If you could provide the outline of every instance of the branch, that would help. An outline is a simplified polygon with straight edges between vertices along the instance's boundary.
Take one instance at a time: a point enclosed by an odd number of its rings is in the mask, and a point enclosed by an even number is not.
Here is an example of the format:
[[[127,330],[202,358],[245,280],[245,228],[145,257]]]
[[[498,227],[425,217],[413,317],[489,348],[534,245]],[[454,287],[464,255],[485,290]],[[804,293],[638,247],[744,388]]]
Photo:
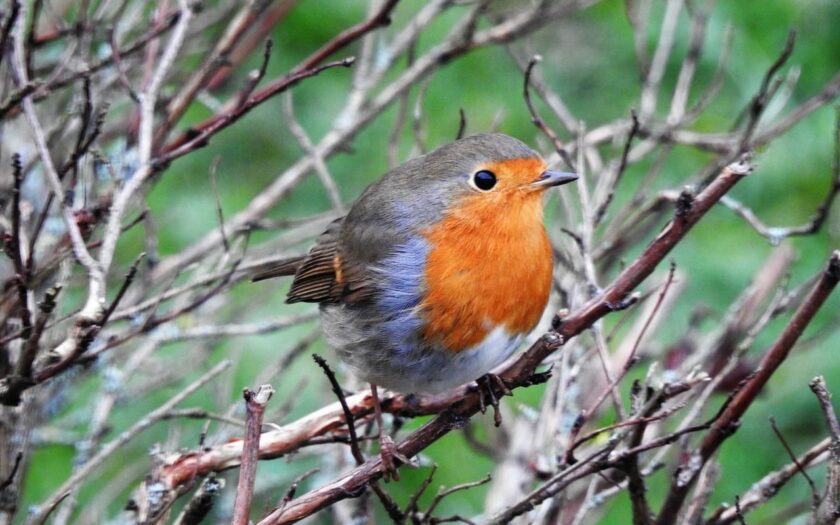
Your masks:
[[[534,55],[529,61],[525,70],[523,85],[523,95],[530,114],[532,123],[550,139],[556,151],[570,169],[575,169],[575,165],[565,145],[553,129],[546,124],[537,111],[532,101],[530,90],[531,78],[534,67],[543,59],[540,55]]]
[[[807,297],[799,307],[783,331],[764,356],[755,373],[737,393],[721,416],[706,435],[697,451],[674,474],[670,489],[655,525],[669,525],[675,522],[688,492],[695,480],[699,471],[726,439],[734,433],[740,423],[740,419],[756,398],[768,380],[784,361],[795,343],[840,280],[840,251],[835,251],[830,258],[827,266]]]
[[[820,230],[828,217],[831,208],[840,189],[840,106],[836,110],[834,141],[834,154],[832,166],[832,176],[827,193],[813,214],[806,223],[796,226],[781,227],[777,226],[767,226],[752,210],[733,198],[727,196],[720,202],[741,217],[761,235],[774,245],[778,244],[783,239],[788,237],[812,235]]]
[[[175,160],[208,144],[210,138],[237,121],[251,110],[276,95],[284,92],[303,80],[317,75],[325,70],[340,67],[351,67],[354,61],[355,57],[349,57],[344,59],[317,66],[287,75],[256,92],[244,101],[240,101],[211,118],[195,126],[180,137],[162,147],[160,152],[153,162],[154,166],[153,171],[157,172],[162,170]],[[236,96],[237,101],[242,97]]]
[[[52,313],[56,306],[56,298],[62,286],[57,285],[47,290],[42,301],[39,305],[39,316],[30,335],[23,344],[23,348],[17,361],[14,374],[0,380],[0,404],[16,406],[20,403],[22,393],[36,383],[33,374],[33,364],[40,348],[40,340]]]
[[[799,462],[781,431],[778,427],[774,418],[771,416],[769,421],[774,432],[784,448],[791,460],[805,479],[812,493],[813,509],[816,510],[819,505],[821,499],[818,492],[815,482],[807,472],[803,465]]]
[[[246,404],[246,432],[243,447],[242,460],[234,505],[232,525],[248,525],[254,484],[256,476],[262,421],[266,405],[274,393],[273,388],[269,385],[261,385],[255,393],[246,387],[243,392]]]
[[[818,400],[828,428],[830,438],[829,457],[825,494],[821,503],[815,511],[813,524],[818,525],[835,525],[840,517],[840,424],[831,401],[831,395],[822,376],[818,376],[811,381],[809,385]]]
[[[178,122],[200,90],[206,87],[210,78],[221,68],[226,64],[229,54],[259,17],[268,5],[267,1],[249,0],[230,22],[212,50],[198,69],[188,79],[180,90],[169,103],[166,110],[166,118],[158,127],[155,132],[155,142],[158,143],[165,139],[171,128]]]

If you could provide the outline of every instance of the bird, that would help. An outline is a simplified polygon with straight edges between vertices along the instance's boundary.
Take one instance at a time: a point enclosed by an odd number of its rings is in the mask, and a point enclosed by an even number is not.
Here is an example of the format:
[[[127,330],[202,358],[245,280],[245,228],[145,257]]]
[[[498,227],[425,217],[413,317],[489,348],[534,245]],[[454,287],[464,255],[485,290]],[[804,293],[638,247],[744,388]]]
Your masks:
[[[331,222],[307,254],[265,267],[251,279],[255,281],[286,275],[295,275],[285,302],[318,302],[326,342],[357,377],[370,384],[376,419],[379,426],[380,455],[386,479],[398,479],[394,458],[408,464],[383,428],[377,386],[401,393],[436,393],[482,378],[511,355],[525,336],[535,328],[548,302],[553,275],[553,252],[543,221],[543,197],[547,189],[577,180],[577,174],[550,170],[544,158],[524,143],[501,132],[467,136],[396,166],[366,188],[344,216]]]

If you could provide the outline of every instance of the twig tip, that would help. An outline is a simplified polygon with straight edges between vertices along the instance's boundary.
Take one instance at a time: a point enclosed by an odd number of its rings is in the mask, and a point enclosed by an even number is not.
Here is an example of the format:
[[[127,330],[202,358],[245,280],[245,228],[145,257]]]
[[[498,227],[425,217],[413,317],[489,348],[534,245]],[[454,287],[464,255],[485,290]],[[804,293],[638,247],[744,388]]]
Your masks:
[[[729,170],[738,175],[747,175],[751,173],[754,169],[754,165],[752,162],[752,154],[748,152],[741,156],[737,161],[730,164],[727,167]]]

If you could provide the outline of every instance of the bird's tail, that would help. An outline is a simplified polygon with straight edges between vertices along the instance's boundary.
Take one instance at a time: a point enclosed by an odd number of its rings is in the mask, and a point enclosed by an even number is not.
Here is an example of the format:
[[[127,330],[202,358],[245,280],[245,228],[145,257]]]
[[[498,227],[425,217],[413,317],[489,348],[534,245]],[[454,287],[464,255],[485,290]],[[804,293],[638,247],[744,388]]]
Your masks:
[[[278,277],[295,275],[298,269],[304,262],[306,256],[296,256],[290,258],[272,262],[261,267],[258,271],[251,279],[252,283]]]

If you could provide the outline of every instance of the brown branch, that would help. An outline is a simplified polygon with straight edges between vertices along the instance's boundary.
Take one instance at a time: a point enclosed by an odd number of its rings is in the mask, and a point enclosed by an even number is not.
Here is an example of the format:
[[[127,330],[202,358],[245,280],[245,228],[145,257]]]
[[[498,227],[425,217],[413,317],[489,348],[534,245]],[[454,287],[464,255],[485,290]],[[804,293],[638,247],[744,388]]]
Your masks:
[[[614,452],[615,445],[608,445],[594,452],[583,460],[559,472],[520,501],[491,517],[486,523],[493,525],[509,524],[512,519],[529,511],[547,499],[557,494],[576,481],[604,471],[608,469],[616,468],[626,461],[629,457],[674,443],[681,437],[691,433],[708,429],[714,420],[702,424],[685,428],[655,439],[641,445],[618,452]]]
[[[116,40],[116,32],[112,29],[109,33],[108,43],[109,43],[114,61],[114,65],[120,82],[134,103],[139,106],[140,102],[139,96],[131,84],[127,77],[120,53],[120,49]]]
[[[35,384],[35,380],[33,376],[33,365],[38,353],[40,340],[50,316],[56,305],[55,299],[60,289],[59,285],[48,290],[45,294],[44,300],[39,304],[40,314],[31,333],[24,343],[13,374],[0,380],[0,404],[15,406],[21,402],[23,392]]]
[[[145,252],[142,252],[134,261],[128,271],[123,282],[114,299],[103,314],[100,324],[104,326],[108,321],[113,313],[119,305],[122,299],[135,278],[140,263],[145,256]]]
[[[155,131],[155,143],[160,144],[166,137],[174,125],[178,122],[201,89],[205,88],[209,79],[222,67],[226,64],[228,55],[267,7],[268,2],[258,1],[248,1],[240,10],[230,22],[212,50],[198,69],[186,80],[181,88],[172,99],[166,109],[166,118],[160,123]]]
[[[17,303],[18,314],[22,324],[21,335],[24,339],[29,338],[32,330],[32,317],[29,307],[29,288],[31,277],[30,273],[24,265],[24,256],[22,251],[21,232],[21,189],[23,182],[23,170],[20,155],[14,154],[12,158],[13,181],[12,196],[12,231],[11,236],[4,236],[4,249],[12,261],[16,275],[12,278],[17,294]]]
[[[0,104],[0,119],[4,119],[8,115],[13,113],[13,111],[18,109],[23,100],[43,87],[43,83],[39,81],[31,81],[24,84],[13,91]]]
[[[238,103],[216,115],[195,126],[179,137],[162,147],[159,155],[153,159],[153,166],[155,171],[159,171],[165,168],[173,161],[182,156],[207,145],[210,138],[237,121],[251,110],[264,102],[268,99],[289,89],[304,79],[318,75],[325,70],[337,67],[349,67],[354,63],[355,57],[351,57],[332,62],[286,75],[253,94],[246,101]]]
[[[44,0],[36,0],[32,3],[31,12],[29,19],[28,26],[25,32],[26,36],[25,38],[26,44],[25,49],[24,62],[29,76],[31,76],[32,66],[32,56],[34,47],[35,31],[41,17],[41,11],[43,7]],[[79,17],[84,18],[84,9]],[[83,21],[80,25],[84,25]]]
[[[11,469],[5,480],[0,483],[0,492],[4,491],[5,489],[13,484],[23,458],[23,454],[19,451],[15,454],[15,458]]]
[[[263,59],[259,68],[250,72],[247,77],[245,83],[239,91],[237,95],[237,101],[235,107],[241,107],[253,93],[257,86],[266,75],[273,47],[273,39],[266,39],[264,46]]]
[[[828,465],[827,469],[825,493],[821,503],[815,510],[813,524],[818,525],[835,525],[840,517],[840,423],[831,401],[831,395],[822,376],[818,376],[811,381],[809,385],[818,400],[829,431],[830,441]]]
[[[490,475],[488,475],[478,480],[461,484],[448,488],[441,487],[438,491],[433,499],[424,513],[424,517],[421,521],[421,523],[442,523],[444,519],[437,519],[432,517],[431,514],[446,497],[454,493],[467,490],[489,483],[492,479]]]
[[[207,81],[204,88],[208,91],[213,91],[221,87],[228,78],[236,69],[250,54],[256,48],[267,39],[276,25],[281,22],[296,5],[299,0],[286,0],[277,3],[259,18],[257,27],[249,27],[250,32],[225,58],[221,66]]]
[[[633,518],[633,525],[650,525],[654,517],[646,495],[647,490],[639,464],[638,455],[630,455],[619,466],[627,475],[627,489],[631,502]],[[641,445],[647,425],[647,419],[652,417],[664,404],[668,399],[686,391],[691,387],[688,385],[667,385],[648,399],[640,412],[640,423],[633,428],[630,435],[628,445],[631,449]],[[673,277],[673,265],[671,275]]]
[[[747,525],[741,509],[740,497],[736,495],[735,502],[735,508],[736,518],[740,525]]]
[[[365,460],[359,446],[359,439],[356,432],[355,423],[355,418],[352,411],[347,404],[346,398],[335,375],[325,360],[319,354],[313,354],[313,359],[322,370],[327,377],[333,392],[336,396],[341,407],[343,415],[349,435],[349,444],[352,455],[357,465],[363,464]],[[404,519],[404,514],[399,507],[384,490],[377,483],[373,483],[372,488],[391,518],[396,523],[401,523]],[[377,395],[375,392],[371,395]]]
[[[609,191],[603,202],[598,208],[595,214],[594,223],[597,226],[602,220],[606,212],[614,197],[617,188],[625,172],[628,165],[628,159],[632,143],[639,131],[640,124],[637,115],[635,111],[631,111],[631,115],[632,125],[627,135],[620,159],[614,175],[610,183]]]
[[[246,431],[243,446],[242,459],[233,513],[232,525],[248,525],[254,485],[258,461],[258,452],[260,444],[260,436],[262,432],[262,421],[266,406],[274,393],[273,388],[269,385],[261,385],[255,393],[247,388],[242,392],[246,405]]]
[[[58,285],[46,291],[43,301],[39,305],[39,316],[30,335],[23,344],[23,348],[16,364],[15,371],[13,375],[0,380],[0,404],[16,406],[20,403],[22,393],[36,383],[33,377],[33,364],[37,356],[40,345],[40,340],[51,315],[56,305],[56,297],[61,289]]]
[[[743,118],[747,119],[739,146],[739,152],[747,151],[755,130],[766,107],[776,91],[771,84],[775,75],[791,56],[795,45],[797,34],[795,30],[790,30],[782,50],[779,55],[765,73],[759,89],[743,114],[735,119],[735,127],[739,126]]]
[[[459,123],[458,130],[456,134],[456,141],[464,137],[466,131],[467,123],[466,115],[463,107],[459,107]]]
[[[298,476],[289,486],[279,504],[280,508],[286,504],[293,499],[298,489],[300,484],[307,478],[319,472],[321,469],[314,468]]]
[[[592,432],[580,439],[576,439],[580,431],[586,423],[598,409],[609,393],[614,391],[625,376],[638,361],[637,352],[647,330],[659,311],[670,288],[674,281],[676,266],[672,260],[668,276],[659,294],[656,302],[641,328],[622,368],[618,375],[599,395],[590,407],[580,412],[577,417],[569,434],[569,440],[572,444],[566,452],[564,460],[567,464],[575,461],[573,454],[576,448],[600,434],[603,430]],[[646,424],[649,420],[643,417],[636,420],[626,420],[622,423],[618,423],[607,428],[618,428],[627,424]]]
[[[669,525],[675,522],[687,494],[696,478],[699,471],[728,437],[732,435],[739,425],[740,419],[750,406],[771,376],[785,360],[791,349],[819,309],[833,290],[840,279],[840,251],[835,251],[830,258],[827,267],[821,274],[820,278],[780,335],[765,354],[755,373],[738,393],[704,438],[699,448],[688,462],[675,472],[669,491],[655,525]]]

